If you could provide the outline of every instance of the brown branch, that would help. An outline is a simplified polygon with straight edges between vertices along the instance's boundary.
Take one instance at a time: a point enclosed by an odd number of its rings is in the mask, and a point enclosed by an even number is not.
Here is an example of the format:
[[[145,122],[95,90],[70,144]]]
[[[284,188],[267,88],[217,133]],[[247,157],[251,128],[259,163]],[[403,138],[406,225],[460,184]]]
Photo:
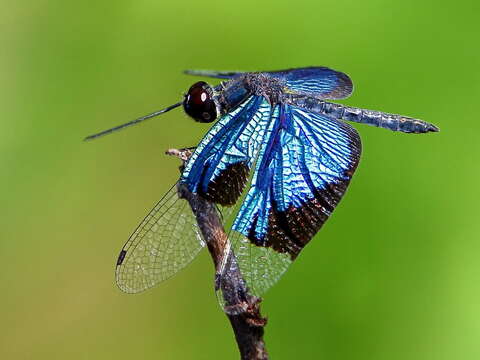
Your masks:
[[[233,329],[242,360],[264,360],[269,358],[266,350],[263,338],[266,319],[261,316],[260,309],[260,299],[248,293],[248,289],[239,269],[235,256],[228,246],[228,238],[224,230],[217,208],[214,204],[191,192],[183,185],[179,183],[178,192],[180,197],[188,201],[193,212],[196,217],[197,223],[209,250],[216,269],[216,282],[215,287],[224,304],[224,309]],[[166,153],[180,158],[184,163],[191,155],[191,149],[170,149]],[[221,273],[222,262],[225,270]]]

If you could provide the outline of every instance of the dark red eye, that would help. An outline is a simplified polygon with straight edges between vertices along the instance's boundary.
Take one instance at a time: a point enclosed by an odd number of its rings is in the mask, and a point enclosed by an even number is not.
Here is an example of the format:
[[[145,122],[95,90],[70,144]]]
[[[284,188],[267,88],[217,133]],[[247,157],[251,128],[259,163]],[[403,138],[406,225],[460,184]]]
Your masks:
[[[201,122],[211,122],[215,120],[217,116],[216,106],[214,101],[211,95],[212,91],[210,87],[207,83],[203,82],[198,82],[192,85],[185,97],[183,104],[185,112],[195,120]]]

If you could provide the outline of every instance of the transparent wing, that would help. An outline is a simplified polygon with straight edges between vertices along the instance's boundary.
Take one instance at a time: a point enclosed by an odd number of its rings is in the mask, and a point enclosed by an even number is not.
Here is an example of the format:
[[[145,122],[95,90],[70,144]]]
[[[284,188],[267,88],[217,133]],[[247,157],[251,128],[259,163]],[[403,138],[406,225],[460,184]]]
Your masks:
[[[277,78],[285,82],[286,92],[296,93],[295,94],[312,96],[322,99],[342,99],[347,97],[353,92],[353,83],[347,74],[330,69],[326,67],[308,67],[304,68],[291,69],[271,72],[265,72],[270,76]]]
[[[217,275],[219,279],[217,287],[217,297],[221,306],[226,312],[235,314],[240,312],[238,308],[231,305],[236,305],[245,299],[240,291],[233,292],[239,296],[234,300],[238,303],[232,303],[225,299],[225,289],[232,286],[229,284],[241,285],[251,295],[259,297],[277,282],[293,261],[288,254],[276,252],[272,248],[254,245],[247,236],[234,230],[231,230],[228,237],[229,244],[228,251],[225,252],[223,262],[221,266],[220,271]],[[232,279],[232,269],[238,267],[241,275],[241,283],[236,279]],[[227,294],[232,293],[232,291],[227,291]]]
[[[116,282],[119,288],[128,293],[137,293],[145,290],[172,276],[192,261],[205,244],[201,236],[193,213],[187,201],[178,197],[176,184],[169,191],[157,204],[145,218],[131,236],[122,249],[117,259],[116,274]]]

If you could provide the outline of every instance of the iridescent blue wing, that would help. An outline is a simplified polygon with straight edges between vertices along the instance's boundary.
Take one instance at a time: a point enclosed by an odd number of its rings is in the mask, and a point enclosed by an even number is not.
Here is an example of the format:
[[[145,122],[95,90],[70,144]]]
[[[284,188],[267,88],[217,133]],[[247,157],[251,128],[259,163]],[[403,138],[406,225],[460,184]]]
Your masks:
[[[238,199],[247,180],[250,168],[262,142],[270,107],[267,101],[262,97],[254,96],[247,100],[234,111],[221,118],[206,135],[188,161],[180,181],[184,182],[192,192],[197,192],[206,198],[220,205],[233,205]],[[195,218],[187,201],[178,197],[177,186],[174,186],[151,211],[131,236],[121,251],[117,259],[116,276],[117,285],[125,292],[136,293],[147,289],[170,277],[188,264],[205,244],[200,235]],[[229,211],[222,211],[224,215]]]
[[[344,73],[333,70],[326,67],[309,67],[305,68],[299,68],[265,73],[284,82],[286,92],[302,95],[312,96],[321,99],[342,99],[347,97],[353,92],[353,85],[349,76]]]
[[[353,92],[353,84],[349,76],[344,73],[336,71],[326,67],[309,67],[305,68],[301,68],[267,72],[261,73],[279,80],[284,84],[284,91],[288,93],[311,96],[320,99],[342,99],[347,97]],[[219,71],[199,70],[185,70],[186,74],[224,79],[231,79],[246,73],[244,72]]]
[[[223,79],[230,79],[237,75],[243,74],[241,73],[243,72],[225,71],[221,71],[201,70],[185,70],[184,73],[190,75],[207,77]]]
[[[240,196],[247,182],[252,165],[262,142],[269,119],[270,106],[266,99],[260,96],[250,96],[233,111],[223,116],[210,130],[202,140],[188,161],[182,174],[181,181],[186,184],[191,192],[197,193],[205,199],[224,206],[231,206],[235,204]]]
[[[129,293],[137,293],[145,290],[172,276],[192,261],[205,244],[200,235],[195,218],[187,201],[178,197],[176,184],[155,206],[137,228],[123,247],[117,259],[116,274],[116,282],[120,289]]]
[[[279,105],[274,109],[266,137],[259,152],[251,186],[233,224],[230,240],[238,263],[252,294],[259,296],[275,283],[290,264],[326,221],[342,197],[357,166],[361,151],[360,139],[354,128],[347,124],[325,115],[314,114],[290,105]],[[228,268],[229,264],[225,264],[223,268]]]
[[[250,177],[251,170],[254,166],[259,155],[259,151],[267,138],[272,120],[271,105],[264,97],[252,95],[239,105],[231,112],[221,117],[204,137],[188,161],[182,174],[181,182],[192,192],[196,193],[206,199],[222,206],[231,207],[236,204],[242,195]],[[241,297],[245,290],[236,289],[219,296],[219,300],[225,311],[229,312],[226,308],[243,302]],[[215,283],[222,291],[229,284],[239,285],[239,282],[224,281],[223,286],[219,282]],[[227,250],[224,254],[224,260],[231,260],[235,261],[235,257],[229,256],[231,252]],[[229,211],[224,208],[223,212],[224,216]],[[229,263],[228,267],[232,269],[233,264]],[[228,220],[223,217],[224,224]],[[225,272],[229,275],[234,272]],[[221,280],[227,280],[224,276]]]

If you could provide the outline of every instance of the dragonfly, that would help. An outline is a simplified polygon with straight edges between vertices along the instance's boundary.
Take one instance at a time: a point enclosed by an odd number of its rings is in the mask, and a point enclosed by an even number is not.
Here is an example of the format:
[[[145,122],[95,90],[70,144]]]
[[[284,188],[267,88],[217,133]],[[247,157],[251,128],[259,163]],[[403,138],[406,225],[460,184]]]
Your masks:
[[[178,185],[186,187],[189,191],[217,205],[221,212],[234,208],[232,222],[229,226],[228,241],[251,294],[261,296],[278,280],[331,215],[343,196],[358,165],[361,154],[361,141],[358,133],[347,121],[365,124],[406,133],[424,133],[440,131],[436,126],[421,120],[405,116],[347,106],[329,101],[347,98],[353,92],[353,83],[347,74],[325,67],[307,67],[277,71],[255,72],[234,72],[187,70],[186,74],[219,79],[221,84],[213,86],[201,81],[194,83],[181,101],[154,113],[87,137],[90,140],[130,126],[182,106],[186,114],[198,122],[207,123],[215,122],[194,150],[184,167],[178,182],[154,207],[131,235],[118,256],[116,264],[116,282],[120,289],[128,293],[138,293],[154,286],[172,276],[191,262],[205,245],[194,215],[186,200],[179,196]],[[217,275],[225,277],[226,265]]]

